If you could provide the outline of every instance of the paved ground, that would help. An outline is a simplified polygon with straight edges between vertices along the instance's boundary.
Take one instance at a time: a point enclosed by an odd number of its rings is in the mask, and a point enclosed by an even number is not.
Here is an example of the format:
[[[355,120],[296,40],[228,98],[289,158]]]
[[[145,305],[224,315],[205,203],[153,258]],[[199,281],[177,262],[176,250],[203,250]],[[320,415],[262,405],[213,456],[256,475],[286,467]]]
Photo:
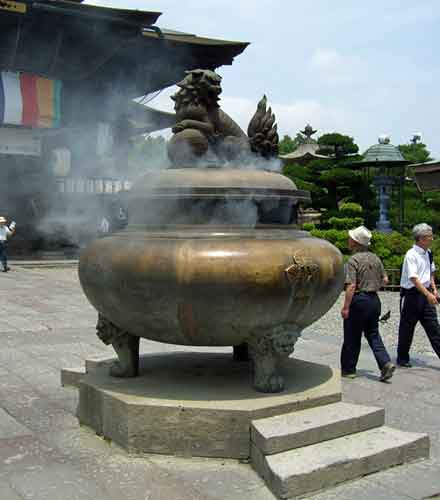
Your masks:
[[[156,456],[133,458],[116,446],[108,443],[78,425],[75,415],[77,400],[76,390],[60,387],[60,368],[82,366],[88,356],[103,354],[113,355],[111,348],[105,347],[94,334],[95,313],[82,294],[74,269],[38,269],[14,267],[9,274],[0,274],[0,500],[7,500],[221,500],[273,500],[273,496],[248,465],[226,460],[211,460]],[[418,332],[416,366],[409,370],[399,370],[391,384],[378,383],[377,370],[370,352],[366,349],[362,352],[359,367],[361,377],[353,381],[343,381],[344,400],[386,407],[387,424],[410,431],[428,432],[431,438],[431,460],[388,470],[310,497],[311,500],[416,499],[440,497],[440,361],[432,355],[423,334]],[[338,303],[315,327],[309,329],[298,343],[295,355],[304,359],[338,366],[341,326]],[[385,301],[390,303],[393,313],[392,318],[384,330],[387,346],[394,344],[398,301],[397,294],[387,294]],[[157,349],[159,345],[142,341],[143,350]]]

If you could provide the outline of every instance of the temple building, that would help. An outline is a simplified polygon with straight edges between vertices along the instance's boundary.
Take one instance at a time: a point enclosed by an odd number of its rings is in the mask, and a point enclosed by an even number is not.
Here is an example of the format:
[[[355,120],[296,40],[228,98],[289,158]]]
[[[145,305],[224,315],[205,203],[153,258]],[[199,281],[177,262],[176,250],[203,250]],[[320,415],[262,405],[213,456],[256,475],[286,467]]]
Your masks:
[[[415,182],[417,187],[420,192],[431,191],[436,191],[440,190],[440,160],[433,160],[422,163],[414,164],[409,165],[413,170],[415,178]]]
[[[17,221],[16,246],[18,240],[32,241],[34,246],[47,240],[56,225],[68,220],[66,226],[85,228],[96,223],[97,216],[116,192],[129,187],[129,181],[124,174],[131,137],[172,126],[175,114],[158,111],[143,105],[148,96],[180,81],[188,70],[199,68],[213,69],[229,64],[247,47],[246,43],[205,38],[160,27],[157,23],[161,13],[99,7],[72,0],[1,0],[0,6],[0,213]],[[72,234],[67,234],[65,240],[72,240]]]
[[[278,156],[282,161],[284,165],[289,165],[294,164],[305,165],[315,159],[328,159],[327,155],[317,154],[320,147],[317,142],[311,136],[317,132],[308,124],[303,131],[299,131],[304,137],[304,142],[299,145],[293,152],[283,155]]]

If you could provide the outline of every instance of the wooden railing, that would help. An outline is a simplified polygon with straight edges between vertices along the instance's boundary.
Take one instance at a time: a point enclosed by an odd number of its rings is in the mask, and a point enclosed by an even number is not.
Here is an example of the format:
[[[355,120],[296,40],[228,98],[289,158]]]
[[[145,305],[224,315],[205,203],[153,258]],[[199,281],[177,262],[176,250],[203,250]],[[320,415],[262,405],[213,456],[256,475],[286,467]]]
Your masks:
[[[400,288],[400,276],[401,270],[399,269],[385,269],[386,272],[388,276],[389,281],[387,285],[383,287],[383,290],[388,291],[398,291]]]
[[[385,269],[386,272],[388,276],[389,281],[388,285],[384,286],[381,290],[388,291],[399,291],[400,289],[400,278],[401,270],[399,269]],[[439,279],[438,272],[436,275],[436,281],[437,287],[439,287],[439,283],[438,279]]]

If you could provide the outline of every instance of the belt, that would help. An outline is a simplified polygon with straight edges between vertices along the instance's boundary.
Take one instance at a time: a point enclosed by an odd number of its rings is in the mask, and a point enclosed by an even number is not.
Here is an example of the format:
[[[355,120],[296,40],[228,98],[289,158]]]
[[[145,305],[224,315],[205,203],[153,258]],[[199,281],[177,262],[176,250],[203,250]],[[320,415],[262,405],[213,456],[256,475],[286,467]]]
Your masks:
[[[421,292],[414,286],[415,287],[407,288],[409,289],[402,287],[401,289],[402,295],[409,294],[415,294],[420,293],[421,295]],[[425,286],[426,289],[431,292],[433,291],[432,286]]]
[[[375,291],[359,291],[355,292],[355,295],[362,294],[373,295],[377,295],[377,292]]]

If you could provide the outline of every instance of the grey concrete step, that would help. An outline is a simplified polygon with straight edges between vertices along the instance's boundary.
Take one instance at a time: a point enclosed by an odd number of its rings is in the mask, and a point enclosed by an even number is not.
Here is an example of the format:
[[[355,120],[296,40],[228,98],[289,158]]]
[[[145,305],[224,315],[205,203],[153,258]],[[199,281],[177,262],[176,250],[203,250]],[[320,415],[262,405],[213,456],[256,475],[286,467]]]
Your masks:
[[[270,489],[281,499],[294,498],[335,485],[341,482],[357,478],[393,466],[429,456],[429,437],[425,434],[409,433],[383,426],[380,427],[301,448],[280,453],[274,455],[264,456],[256,446],[252,444],[251,457],[253,467],[265,480]]]
[[[33,269],[64,268],[76,268],[78,265],[78,260],[73,259],[69,259],[51,260],[50,259],[44,260],[32,260],[34,261],[26,260],[13,260],[9,259],[9,265],[12,267],[26,268]]]
[[[73,368],[61,368],[61,386],[64,387],[70,387],[68,386],[79,388],[79,385],[82,378],[86,373],[86,371],[84,368],[77,367]]]
[[[317,443],[380,426],[384,424],[384,409],[340,402],[323,406],[253,421],[251,427],[251,440],[264,455],[269,455]]]

